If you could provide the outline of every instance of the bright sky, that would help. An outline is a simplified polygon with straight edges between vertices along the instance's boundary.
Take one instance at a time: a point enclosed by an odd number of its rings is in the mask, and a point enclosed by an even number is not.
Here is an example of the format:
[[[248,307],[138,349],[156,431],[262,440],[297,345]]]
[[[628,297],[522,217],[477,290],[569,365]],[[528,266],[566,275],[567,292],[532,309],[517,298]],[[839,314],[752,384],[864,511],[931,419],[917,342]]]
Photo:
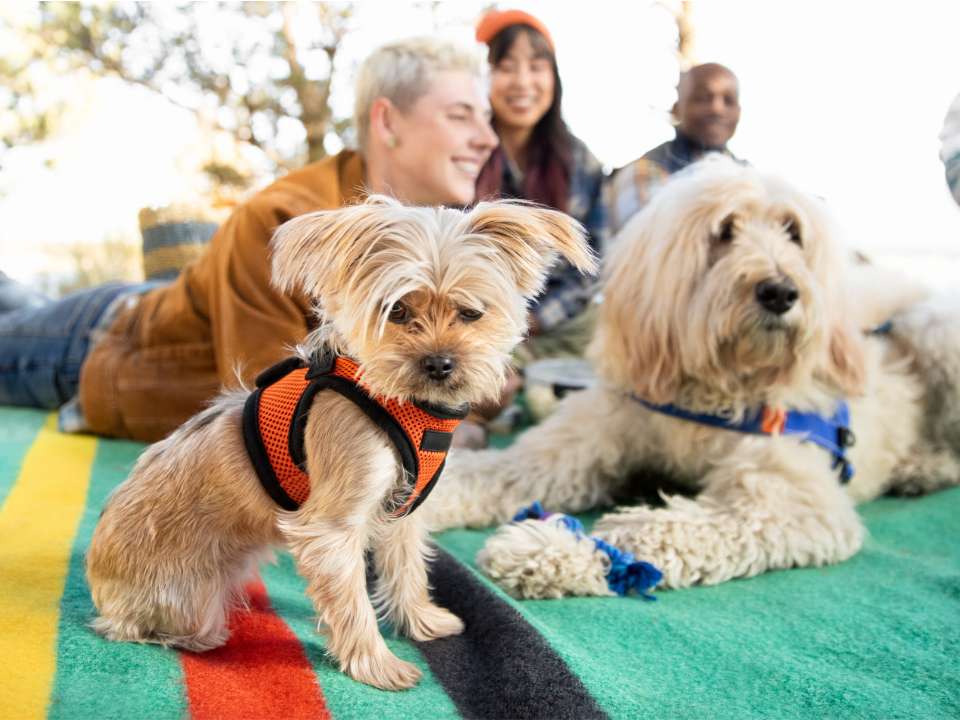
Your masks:
[[[916,265],[940,271],[939,284],[946,283],[942,268],[960,260],[960,211],[946,191],[937,138],[947,109],[960,87],[956,48],[960,3],[918,0],[908,3],[812,0],[701,0],[695,2],[696,60],[728,64],[740,76],[743,116],[731,148],[739,155],[827,199],[853,244],[880,255],[915,255]],[[102,81],[90,86],[77,84],[63,135],[41,148],[24,148],[12,155],[0,178],[7,195],[0,202],[0,269],[29,282],[50,266],[41,249],[51,243],[95,242],[110,234],[136,237],[136,211],[141,207],[189,199],[198,186],[183,175],[193,167],[201,139],[189,115],[141,89],[126,88],[116,81]],[[621,166],[673,135],[667,118],[676,80],[673,21],[666,10],[653,3],[593,0],[588,5],[552,2],[521,2],[510,4],[534,12],[548,25],[556,40],[565,96],[564,115],[573,130],[608,167]],[[441,3],[435,17],[426,9],[386,0],[358,6],[358,30],[349,40],[334,100],[341,109],[352,106],[352,69],[368,51],[382,42],[438,29],[446,36],[472,43],[470,23],[484,3],[470,1]],[[56,159],[54,169],[44,167],[45,159]]]

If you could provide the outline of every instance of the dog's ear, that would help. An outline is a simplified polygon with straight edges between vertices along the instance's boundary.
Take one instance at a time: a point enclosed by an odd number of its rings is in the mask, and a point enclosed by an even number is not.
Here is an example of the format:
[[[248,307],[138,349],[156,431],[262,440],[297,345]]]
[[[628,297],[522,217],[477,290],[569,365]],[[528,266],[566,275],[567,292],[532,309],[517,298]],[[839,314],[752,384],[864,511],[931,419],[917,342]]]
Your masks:
[[[583,273],[593,274],[598,266],[595,256],[587,242],[584,229],[576,220],[561,212],[518,201],[481,202],[467,217],[468,232],[481,236],[494,247],[505,262],[521,294],[529,298],[538,294],[542,288],[550,268],[559,254]]]
[[[858,396],[863,395],[866,372],[864,351],[859,329],[849,322],[841,325],[835,325],[831,330],[827,349],[826,372],[828,380],[846,396]]]
[[[847,396],[863,395],[866,377],[866,362],[863,332],[885,321],[884,301],[875,302],[873,296],[885,296],[888,288],[892,299],[886,307],[895,312],[898,306],[897,296],[900,289],[908,287],[893,273],[875,269],[870,264],[856,265],[849,261],[838,229],[821,200],[799,196],[809,237],[816,251],[814,268],[821,285],[822,321],[821,331],[826,337],[822,359],[815,372],[840,393]],[[904,298],[910,297],[910,292],[905,292]]]
[[[633,221],[617,238],[606,259],[606,276],[596,330],[588,352],[595,366],[604,378],[620,387],[632,389],[641,398],[658,404],[674,401],[682,378],[682,357],[679,330],[676,320],[676,289],[684,280],[683,274],[654,271],[659,264],[649,256],[654,251],[650,229],[654,224]]]
[[[293,218],[278,228],[271,242],[273,284],[283,292],[301,290],[313,298],[328,297],[342,287],[351,273],[351,268],[359,262],[372,244],[390,225],[394,218],[393,211],[402,208],[400,203],[386,196],[372,195],[365,203],[334,210],[312,212]]]
[[[669,317],[670,311],[666,307],[662,313],[643,312],[634,275],[632,288],[624,289],[617,276],[627,276],[631,273],[615,273],[605,287],[603,301],[600,307],[597,329],[589,349],[590,357],[601,376],[621,387],[632,389],[639,397],[654,403],[666,403],[675,400],[682,375],[680,340]]]

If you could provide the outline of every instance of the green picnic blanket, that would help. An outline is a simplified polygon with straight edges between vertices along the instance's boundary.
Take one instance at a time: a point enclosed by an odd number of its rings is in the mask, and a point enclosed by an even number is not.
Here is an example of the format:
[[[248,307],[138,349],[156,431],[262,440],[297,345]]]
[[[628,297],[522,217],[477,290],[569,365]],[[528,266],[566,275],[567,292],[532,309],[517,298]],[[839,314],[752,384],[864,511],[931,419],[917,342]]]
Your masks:
[[[324,639],[315,633],[313,611],[288,555],[262,568],[262,581],[250,586],[251,610],[233,613],[231,640],[224,648],[198,655],[150,646],[106,642],[87,628],[93,609],[83,575],[83,555],[107,493],[126,477],[143,445],[57,433],[53,417],[38,411],[0,408],[0,718],[350,718],[580,718],[595,717],[826,718],[960,717],[960,488],[917,499],[882,498],[862,508],[870,533],[864,550],[849,562],[827,568],[784,571],[713,587],[659,592],[655,603],[637,597],[512,601],[482,576],[473,559],[490,531],[454,530],[437,536],[441,551],[431,575],[437,601],[463,616],[468,630],[460,637],[419,644],[391,637],[393,651],[423,669],[423,681],[413,690],[393,694],[363,686],[342,675],[324,652]]]

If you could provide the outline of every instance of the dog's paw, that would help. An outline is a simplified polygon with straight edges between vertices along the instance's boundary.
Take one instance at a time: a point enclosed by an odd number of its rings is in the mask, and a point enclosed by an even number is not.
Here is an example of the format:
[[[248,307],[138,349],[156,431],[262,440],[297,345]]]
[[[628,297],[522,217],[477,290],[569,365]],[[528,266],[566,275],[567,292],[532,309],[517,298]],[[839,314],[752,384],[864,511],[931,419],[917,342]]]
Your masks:
[[[604,557],[589,539],[582,539],[565,528],[546,521],[530,519],[504,526],[489,538],[477,557],[478,564],[487,575],[512,597],[523,599],[550,599],[568,596],[606,596],[613,595],[605,580],[606,567]]]
[[[353,656],[341,663],[342,670],[353,679],[380,689],[393,691],[409,689],[418,682],[422,674],[416,666],[397,657],[384,645],[379,649],[372,653]]]
[[[461,619],[446,609],[430,604],[412,616],[409,620],[406,634],[414,641],[427,641],[460,634],[464,631],[464,624]]]
[[[731,518],[697,516],[693,508],[687,516],[680,511],[638,507],[621,509],[603,516],[595,523],[593,530],[595,536],[613,546],[655,566],[663,573],[659,586],[663,588],[684,588],[699,584],[715,584],[729,579],[740,558],[747,559],[756,558],[760,552],[750,533]]]
[[[225,623],[211,628],[204,634],[178,634],[145,628],[138,623],[118,620],[114,618],[97,617],[89,624],[94,630],[108,640],[122,642],[153,643],[168,647],[175,647],[192,652],[204,652],[223,646],[229,638],[229,630]]]

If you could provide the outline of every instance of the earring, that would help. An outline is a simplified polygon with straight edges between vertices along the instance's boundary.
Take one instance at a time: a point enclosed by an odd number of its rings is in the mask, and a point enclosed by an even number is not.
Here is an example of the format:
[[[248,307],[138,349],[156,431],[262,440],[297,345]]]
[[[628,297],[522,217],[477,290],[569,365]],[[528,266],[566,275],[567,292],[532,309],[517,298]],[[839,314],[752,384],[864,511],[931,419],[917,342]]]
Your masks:
[[[398,143],[397,138],[393,135],[388,135],[386,141],[387,146],[391,149],[397,147]]]

